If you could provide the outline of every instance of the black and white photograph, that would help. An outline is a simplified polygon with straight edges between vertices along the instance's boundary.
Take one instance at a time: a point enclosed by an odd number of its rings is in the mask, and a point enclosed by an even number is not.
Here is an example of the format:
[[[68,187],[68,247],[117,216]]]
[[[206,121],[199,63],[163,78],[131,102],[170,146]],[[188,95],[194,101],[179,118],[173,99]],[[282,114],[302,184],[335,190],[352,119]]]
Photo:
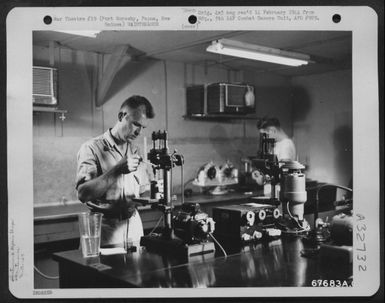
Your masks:
[[[9,170],[9,264],[10,288],[22,297],[78,297],[82,295],[102,297],[205,296],[318,296],[369,295],[375,293],[379,285],[379,222],[377,217],[379,208],[378,103],[375,46],[371,34],[375,21],[359,28],[351,23],[351,15],[371,15],[371,11],[346,9],[289,7],[159,8],[74,10],[69,8],[33,10],[31,29],[12,29],[12,34],[26,32],[8,46],[20,50],[29,43],[30,52],[20,62],[15,55],[9,57],[8,66],[14,69],[8,79],[8,117],[24,116],[28,125],[14,129],[17,120],[8,119],[8,148],[18,147],[8,161],[13,170]],[[12,13],[9,22],[29,13],[28,7]],[[10,131],[27,136],[22,143],[13,140]],[[16,103],[25,104],[27,109],[18,114]],[[29,170],[30,176],[21,178],[21,170]],[[363,67],[364,52],[370,55]],[[24,207],[22,219],[15,216]],[[18,155],[27,155],[20,161],[16,161]],[[366,183],[363,175],[373,179]],[[24,183],[23,190],[15,185]]]

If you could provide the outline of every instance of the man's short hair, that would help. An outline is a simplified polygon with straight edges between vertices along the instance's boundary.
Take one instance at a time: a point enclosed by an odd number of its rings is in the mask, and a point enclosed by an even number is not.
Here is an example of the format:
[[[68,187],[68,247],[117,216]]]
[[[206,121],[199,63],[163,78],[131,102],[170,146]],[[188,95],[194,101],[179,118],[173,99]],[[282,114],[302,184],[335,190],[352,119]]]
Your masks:
[[[142,96],[137,95],[133,95],[124,101],[121,106],[120,109],[121,110],[126,107],[128,107],[133,110],[137,109],[141,106],[145,106],[146,113],[146,117],[152,119],[155,115],[153,107],[148,99]]]
[[[265,118],[263,118],[257,122],[257,128],[260,129],[265,129],[269,127],[273,127],[280,128],[280,123],[278,119],[273,117],[271,118],[263,117]]]

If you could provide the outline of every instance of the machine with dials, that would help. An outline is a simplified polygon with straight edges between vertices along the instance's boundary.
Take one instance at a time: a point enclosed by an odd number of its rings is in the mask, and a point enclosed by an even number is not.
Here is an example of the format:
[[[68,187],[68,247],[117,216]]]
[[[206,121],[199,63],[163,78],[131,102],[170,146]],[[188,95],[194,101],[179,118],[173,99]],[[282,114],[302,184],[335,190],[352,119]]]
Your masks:
[[[279,237],[281,234],[281,230],[277,228],[277,223],[281,215],[280,211],[277,206],[273,205],[257,203],[248,203],[222,206],[213,208],[213,218],[216,222],[215,237],[224,244],[227,248],[246,244],[260,240]]]
[[[213,218],[216,222],[215,237],[223,243],[226,247],[231,249],[236,245],[245,245],[262,240],[278,237],[282,234],[300,235],[307,248],[300,252],[302,256],[313,256],[318,253],[322,261],[352,263],[352,215],[348,213],[341,213],[333,217],[331,224],[323,222],[318,216],[319,192],[323,189],[329,187],[340,188],[352,194],[352,189],[338,185],[325,183],[317,187],[314,208],[314,226],[312,230],[304,217],[304,206],[307,201],[306,180],[304,172],[305,166],[297,161],[278,161],[274,153],[275,140],[264,134],[261,137],[261,151],[257,157],[251,157],[242,159],[245,165],[246,179],[253,180],[254,184],[261,186],[268,184],[269,192],[265,191],[265,196],[250,198],[251,203],[239,204],[217,207],[213,209]],[[342,205],[350,205],[352,201],[348,200],[338,202]]]
[[[222,239],[231,238],[241,243],[259,240],[265,237],[275,237],[283,233],[297,234],[306,232],[310,230],[310,226],[304,217],[304,204],[307,200],[306,183],[304,171],[305,167],[297,161],[291,161],[279,162],[274,152],[275,139],[269,138],[267,134],[262,134],[260,145],[261,149],[258,157],[251,157],[242,159],[246,167],[245,171],[247,177],[260,186],[269,185],[269,192],[265,192],[265,196],[252,198],[253,203],[214,208],[213,211],[213,217],[216,223],[216,230],[215,234]]]
[[[169,154],[168,140],[166,131],[152,132],[152,148],[148,154],[148,159],[155,172],[160,171],[163,178],[162,182],[156,181],[151,181],[151,194],[149,199],[138,198],[133,201],[146,205],[151,205],[152,208],[163,212],[163,216],[164,226],[160,234],[155,234],[151,233],[141,238],[140,245],[151,251],[168,254],[171,254],[189,258],[198,255],[212,254],[215,250],[215,244],[209,240],[209,236],[214,230],[214,221],[205,213],[201,211],[199,205],[183,204],[178,212],[174,215],[174,208],[171,197],[171,170],[177,166],[183,167],[184,157],[175,151]]]

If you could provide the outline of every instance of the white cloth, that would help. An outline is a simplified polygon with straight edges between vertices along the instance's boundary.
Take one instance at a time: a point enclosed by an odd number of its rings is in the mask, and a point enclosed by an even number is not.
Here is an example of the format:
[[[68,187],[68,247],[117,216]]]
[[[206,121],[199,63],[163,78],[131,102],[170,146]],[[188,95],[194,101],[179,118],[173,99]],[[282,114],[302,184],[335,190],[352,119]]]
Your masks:
[[[124,245],[124,243],[131,242],[136,246],[139,246],[140,239],[143,235],[143,227],[141,219],[138,211],[135,211],[132,216],[128,219],[124,220],[114,219],[110,219],[104,218],[102,223],[101,238],[101,246],[118,245],[116,246]]]
[[[293,141],[289,138],[286,138],[282,140],[275,143],[275,154],[277,155],[278,161],[285,160],[296,160],[296,149]]]

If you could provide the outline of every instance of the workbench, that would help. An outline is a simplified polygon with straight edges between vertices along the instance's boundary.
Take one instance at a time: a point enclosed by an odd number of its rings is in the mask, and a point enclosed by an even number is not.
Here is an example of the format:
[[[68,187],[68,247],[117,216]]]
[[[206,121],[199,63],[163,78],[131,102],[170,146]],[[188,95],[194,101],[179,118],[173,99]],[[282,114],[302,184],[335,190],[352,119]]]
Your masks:
[[[72,203],[39,207],[34,208],[34,232],[35,244],[45,243],[79,238],[78,223],[78,213],[90,211],[85,204],[78,201]],[[227,205],[245,203],[249,202],[250,197],[264,194],[258,190],[247,195],[239,192],[231,192],[225,195],[220,195],[216,196],[205,194],[195,193],[191,196],[184,199],[184,203],[200,203],[201,209],[211,215],[213,207]],[[143,206],[138,205],[138,210],[140,214],[144,229],[149,230],[155,226],[162,214],[159,210],[151,209],[151,205]],[[176,211],[182,203],[182,198],[178,195],[176,201],[172,201]]]
[[[305,287],[311,287],[316,280],[340,281],[341,285],[351,285],[352,265],[348,262],[324,260],[318,255],[307,257],[301,256],[301,251],[308,246],[299,236],[284,235],[279,238],[247,246],[234,253],[224,256],[221,250],[217,250],[215,254],[197,257],[189,260],[182,258],[166,256],[150,252],[142,248],[135,252],[124,254],[83,258],[80,250],[75,250],[55,253],[53,259],[59,263],[60,288],[128,288],[132,287],[149,288],[170,287],[174,288],[223,287],[276,287],[280,286]]]
[[[79,238],[78,225],[78,215],[80,212],[89,211],[85,204],[75,200],[73,203],[54,205],[34,208],[34,243],[38,244]],[[212,210],[214,207],[252,202],[257,202],[251,197],[263,196],[263,190],[254,190],[246,194],[241,191],[235,191],[222,195],[213,195],[194,192],[191,196],[183,198],[185,203],[199,203],[202,211],[206,212],[210,216],[212,216]],[[162,214],[160,211],[152,209],[148,204],[147,206],[138,206],[138,210],[140,214],[143,224],[144,230],[150,230],[155,226]],[[333,202],[335,201],[336,193],[334,188],[323,191],[323,195],[320,198],[319,212],[334,209]],[[309,215],[313,213],[313,208],[315,197],[315,190],[321,183],[314,182],[307,187],[308,197],[308,201],[305,205],[305,215]],[[177,195],[173,204],[176,211],[180,207],[183,201],[181,195]],[[308,223],[313,223],[311,218]]]

